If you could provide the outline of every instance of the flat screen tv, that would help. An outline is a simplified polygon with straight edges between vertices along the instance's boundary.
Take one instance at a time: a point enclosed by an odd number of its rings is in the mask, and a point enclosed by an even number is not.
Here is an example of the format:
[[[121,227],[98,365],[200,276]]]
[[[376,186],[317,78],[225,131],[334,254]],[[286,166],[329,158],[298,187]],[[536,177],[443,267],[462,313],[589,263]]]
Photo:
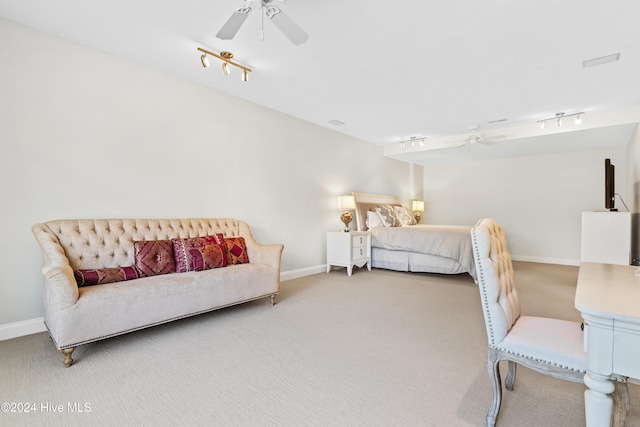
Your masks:
[[[610,159],[605,159],[605,208],[611,211],[618,211],[615,208],[615,166],[612,164]]]

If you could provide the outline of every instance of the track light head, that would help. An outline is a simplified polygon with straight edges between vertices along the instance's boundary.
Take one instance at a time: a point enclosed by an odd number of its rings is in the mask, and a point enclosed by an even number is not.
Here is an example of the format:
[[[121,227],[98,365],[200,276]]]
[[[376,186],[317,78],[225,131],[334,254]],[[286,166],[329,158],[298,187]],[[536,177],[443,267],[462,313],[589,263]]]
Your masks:
[[[220,52],[220,56],[225,60],[223,64],[222,63],[222,68],[225,75],[229,75],[230,73],[229,65],[228,60],[232,59],[233,58],[233,54],[232,53],[227,51],[222,51],[224,52]]]
[[[575,119],[575,124],[581,124],[582,122],[581,116],[578,114]]]
[[[210,64],[206,54],[203,54],[201,57],[201,62],[204,68],[210,67],[209,66]]]
[[[247,80],[248,82],[248,71],[245,69],[243,69],[242,74],[242,81],[246,82]]]

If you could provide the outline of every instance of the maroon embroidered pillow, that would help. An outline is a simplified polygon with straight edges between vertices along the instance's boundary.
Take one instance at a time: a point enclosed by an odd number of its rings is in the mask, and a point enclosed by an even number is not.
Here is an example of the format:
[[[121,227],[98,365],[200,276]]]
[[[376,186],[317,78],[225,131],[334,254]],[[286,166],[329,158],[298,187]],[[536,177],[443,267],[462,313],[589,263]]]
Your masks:
[[[210,236],[191,238],[181,238],[171,239],[173,245],[176,268],[176,272],[200,271],[215,268],[227,266],[227,260],[223,234],[219,234]]]
[[[74,276],[78,286],[79,287],[103,284],[135,279],[139,277],[135,268],[131,266],[129,267],[103,268],[101,269],[81,269],[74,271]]]
[[[245,263],[249,263],[249,259],[248,254],[246,248],[246,243],[244,237],[225,237],[224,240],[226,248],[227,261],[228,265],[232,265]]]
[[[176,268],[174,256],[173,243],[169,240],[154,240],[152,241],[138,241],[134,242],[134,266],[138,271],[141,277],[151,276],[172,273],[176,272]]]

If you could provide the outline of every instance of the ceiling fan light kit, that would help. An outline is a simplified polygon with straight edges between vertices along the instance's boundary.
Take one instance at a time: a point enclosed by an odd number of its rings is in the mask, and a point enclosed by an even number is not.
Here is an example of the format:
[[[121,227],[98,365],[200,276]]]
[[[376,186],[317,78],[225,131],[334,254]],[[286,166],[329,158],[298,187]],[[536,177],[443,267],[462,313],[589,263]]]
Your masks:
[[[271,4],[274,0],[263,0],[257,1],[247,0],[246,5],[235,10],[230,17],[216,35],[216,37],[222,40],[228,40],[233,39],[252,11],[251,3],[259,3],[263,20],[265,16],[269,20],[295,45],[299,45],[305,43],[310,36],[279,8]],[[262,37],[264,39],[264,32]]]
[[[248,81],[248,73],[252,71],[252,69],[232,60],[233,56],[233,53],[225,51],[217,53],[198,47],[197,50],[204,53],[201,57],[201,62],[203,67],[205,68],[209,67],[210,63],[207,56],[210,55],[219,59],[222,61],[222,70],[225,75],[229,75],[231,71],[229,67],[230,65],[238,68],[242,70],[241,77],[242,81]]]

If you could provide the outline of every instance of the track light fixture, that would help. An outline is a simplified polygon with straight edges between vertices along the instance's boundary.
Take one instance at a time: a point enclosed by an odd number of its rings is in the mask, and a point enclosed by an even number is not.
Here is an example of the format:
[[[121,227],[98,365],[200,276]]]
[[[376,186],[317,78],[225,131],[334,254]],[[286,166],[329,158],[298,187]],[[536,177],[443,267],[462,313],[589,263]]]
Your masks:
[[[538,122],[541,128],[546,128],[546,121],[555,121],[557,127],[561,127],[563,123],[563,119],[575,116],[575,124],[581,124],[582,122],[581,116],[584,112],[575,113],[571,114],[566,114],[562,112],[558,112],[560,113],[556,113],[554,117],[552,117],[540,120]]]
[[[229,75],[231,70],[229,67],[231,65],[236,67],[242,70],[241,77],[242,81],[248,81],[248,73],[252,71],[252,69],[236,62],[232,61],[233,53],[224,51],[219,54],[213,52],[202,48],[198,47],[198,51],[203,52],[201,59],[202,66],[206,68],[210,65],[207,55],[213,56],[223,61],[222,66],[223,73],[226,75]]]
[[[426,137],[410,137],[410,139],[409,140],[405,140],[400,142],[400,146],[401,148],[418,146],[424,146],[425,141]]]

